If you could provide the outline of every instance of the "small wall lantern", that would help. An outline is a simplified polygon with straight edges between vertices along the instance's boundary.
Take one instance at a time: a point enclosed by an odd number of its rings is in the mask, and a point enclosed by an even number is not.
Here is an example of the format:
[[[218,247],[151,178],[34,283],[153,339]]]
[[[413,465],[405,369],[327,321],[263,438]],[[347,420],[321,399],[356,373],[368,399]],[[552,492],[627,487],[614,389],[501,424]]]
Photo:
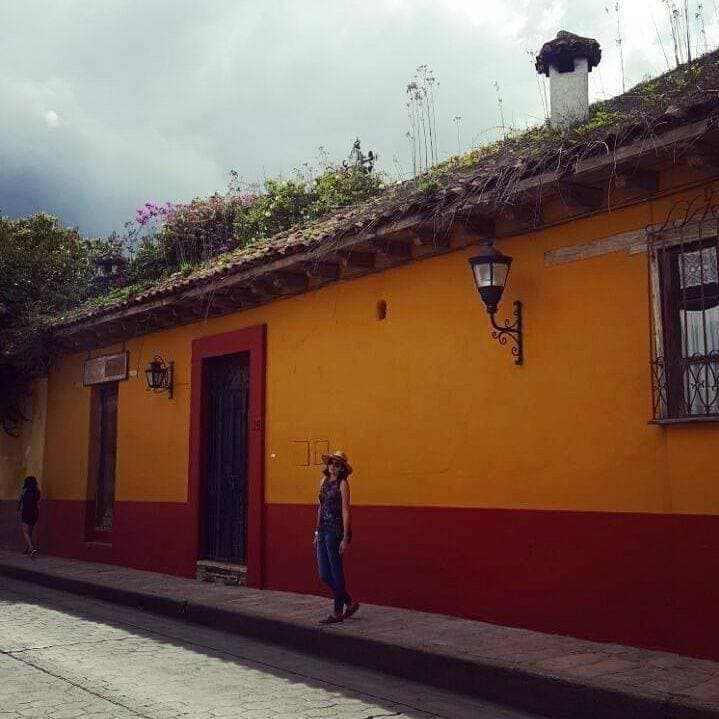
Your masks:
[[[497,340],[500,344],[505,345],[508,337],[512,339],[516,345],[512,347],[512,354],[515,358],[515,364],[523,365],[522,306],[519,300],[514,301],[514,311],[515,321],[511,326],[509,320],[504,320],[504,326],[499,326],[494,318],[505,287],[512,261],[511,257],[505,255],[495,248],[492,242],[487,242],[480,253],[469,260],[476,286],[490,316],[493,329],[492,338]]]
[[[174,362],[170,361],[167,365],[161,356],[156,355],[150,363],[145,371],[148,386],[146,390],[156,392],[168,391],[168,398],[172,400],[173,394],[173,376]]]

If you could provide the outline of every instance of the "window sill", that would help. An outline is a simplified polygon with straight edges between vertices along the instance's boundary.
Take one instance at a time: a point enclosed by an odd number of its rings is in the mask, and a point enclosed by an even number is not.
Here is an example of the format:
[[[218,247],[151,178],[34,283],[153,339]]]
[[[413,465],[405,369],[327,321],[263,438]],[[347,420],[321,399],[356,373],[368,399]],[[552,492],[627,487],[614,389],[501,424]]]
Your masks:
[[[711,416],[696,416],[676,418],[672,418],[649,420],[648,424],[663,425],[690,424],[705,423],[719,423],[719,415],[713,415]]]

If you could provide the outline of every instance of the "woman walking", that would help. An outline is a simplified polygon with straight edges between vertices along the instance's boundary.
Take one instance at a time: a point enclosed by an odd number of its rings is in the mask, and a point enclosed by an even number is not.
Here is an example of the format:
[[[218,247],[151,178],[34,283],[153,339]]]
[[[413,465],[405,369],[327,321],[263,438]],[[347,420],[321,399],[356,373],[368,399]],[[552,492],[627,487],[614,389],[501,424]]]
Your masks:
[[[322,459],[325,465],[319,496],[319,504],[314,542],[316,547],[318,568],[320,579],[330,587],[334,597],[333,613],[324,619],[320,620],[320,624],[331,624],[340,622],[356,613],[360,605],[350,597],[346,590],[343,566],[343,556],[347,549],[351,540],[350,491],[348,479],[353,470],[344,452],[336,451],[329,455],[323,455]]]
[[[21,514],[21,527],[25,545],[24,553],[34,558],[37,552],[33,544],[32,538],[33,532],[39,516],[38,504],[40,500],[41,494],[38,487],[37,479],[33,476],[27,476],[24,481],[24,485],[18,503],[18,508]]]

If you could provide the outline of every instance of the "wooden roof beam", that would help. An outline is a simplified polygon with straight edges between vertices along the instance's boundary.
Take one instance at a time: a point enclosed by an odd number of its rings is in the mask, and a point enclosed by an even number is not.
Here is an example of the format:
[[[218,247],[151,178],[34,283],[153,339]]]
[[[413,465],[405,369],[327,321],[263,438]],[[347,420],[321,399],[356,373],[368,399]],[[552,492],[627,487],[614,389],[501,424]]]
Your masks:
[[[345,260],[348,268],[367,269],[374,269],[376,262],[376,253],[372,252],[353,250],[347,250],[340,253]]]
[[[461,219],[461,223],[467,232],[480,238],[485,239],[496,237],[496,224],[493,217],[485,215],[469,215]]]
[[[227,312],[239,309],[242,303],[242,301],[237,293],[228,291],[216,292],[208,295],[205,302],[203,302],[203,316],[210,314],[215,314]]]
[[[593,186],[584,185],[565,179],[558,181],[557,186],[558,195],[567,207],[572,208],[579,208],[587,210],[597,210],[601,208],[605,201],[606,197],[606,193],[605,189]]]
[[[640,156],[652,154],[657,155],[668,152],[676,152],[676,146],[684,147],[693,146],[711,127],[711,120],[703,120],[668,131],[658,136],[645,137],[618,148],[611,152],[594,157],[590,157],[577,162],[574,168],[574,175],[584,174],[608,166],[616,166],[631,161],[636,161]]]
[[[705,138],[700,138],[695,141],[684,151],[683,156],[686,163],[692,168],[706,170],[715,170],[719,168],[719,150],[715,139]]]
[[[309,286],[309,279],[306,273],[283,271],[276,271],[268,274],[266,281],[270,284],[272,288],[280,294],[288,294],[304,292],[308,290]]]
[[[240,289],[246,290],[253,299],[253,301],[261,303],[270,301],[277,296],[277,292],[275,292],[273,287],[268,283],[264,276],[259,276],[246,285],[242,285]]]
[[[254,292],[246,287],[236,287],[232,289],[232,296],[237,310],[242,310],[256,306],[261,303],[259,292]]]
[[[650,193],[658,191],[659,187],[659,174],[655,171],[642,168],[631,168],[618,173],[616,177],[616,186],[623,189],[628,189],[642,193]]]
[[[304,271],[308,277],[321,280],[334,281],[338,280],[341,276],[342,268],[342,262],[322,261],[306,261],[299,263],[298,267]]]
[[[501,209],[500,216],[510,222],[518,231],[526,231],[535,229],[542,225],[543,220],[541,209],[541,204],[525,202],[505,207]]]
[[[180,307],[190,315],[196,318],[203,318],[206,316],[208,309],[208,303],[213,297],[213,295],[209,295],[205,297],[194,297],[180,302]]]
[[[448,222],[442,225],[432,224],[419,225],[412,229],[412,234],[419,245],[430,247],[437,249],[445,249],[450,247],[451,237],[451,226]]]
[[[413,242],[393,239],[385,240],[373,240],[372,245],[382,254],[392,259],[401,260],[407,260],[412,258]]]

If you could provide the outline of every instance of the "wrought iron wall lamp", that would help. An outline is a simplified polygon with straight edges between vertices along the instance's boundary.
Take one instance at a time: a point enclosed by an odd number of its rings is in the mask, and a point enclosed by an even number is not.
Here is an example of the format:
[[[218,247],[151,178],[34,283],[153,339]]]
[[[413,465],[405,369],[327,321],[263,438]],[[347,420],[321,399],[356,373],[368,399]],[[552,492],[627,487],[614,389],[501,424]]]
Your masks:
[[[509,337],[515,342],[511,350],[517,365],[523,365],[522,303],[518,300],[514,301],[514,321],[511,325],[509,320],[504,320],[504,326],[497,324],[495,317],[506,283],[513,258],[502,253],[494,247],[493,243],[490,241],[485,243],[481,253],[469,259],[476,286],[490,316],[493,329],[492,338],[497,340],[500,344],[505,345]]]
[[[167,391],[169,400],[173,398],[173,376],[174,364],[173,360],[166,364],[161,356],[156,355],[150,363],[145,371],[148,386],[146,391],[161,392]]]

